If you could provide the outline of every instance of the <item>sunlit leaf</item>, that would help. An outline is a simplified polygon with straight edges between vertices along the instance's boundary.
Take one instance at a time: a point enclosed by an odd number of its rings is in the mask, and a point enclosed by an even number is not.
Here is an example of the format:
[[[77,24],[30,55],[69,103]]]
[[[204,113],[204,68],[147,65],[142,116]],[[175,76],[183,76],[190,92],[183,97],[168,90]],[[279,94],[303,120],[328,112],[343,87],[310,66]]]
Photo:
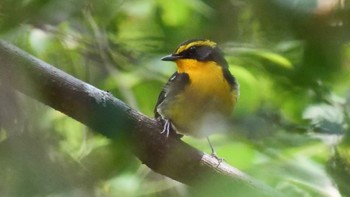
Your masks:
[[[268,51],[261,49],[262,50],[250,48],[236,48],[234,49],[236,53],[239,53],[243,55],[249,55],[259,57],[264,59],[265,60],[269,61],[275,65],[279,66],[286,69],[293,69],[293,66],[291,62],[286,58],[279,54]]]
[[[230,68],[231,73],[235,76],[239,84],[240,94],[235,109],[236,113],[240,114],[241,113],[248,113],[256,109],[258,105],[261,100],[261,92],[262,84],[261,82],[259,83],[256,77],[245,68],[241,66],[231,65]]]
[[[313,105],[307,108],[306,109],[302,117],[311,121],[312,125],[317,128],[317,131],[322,133],[339,134],[343,133],[343,125],[344,115],[341,108],[338,107],[325,104],[322,104],[318,105]]]

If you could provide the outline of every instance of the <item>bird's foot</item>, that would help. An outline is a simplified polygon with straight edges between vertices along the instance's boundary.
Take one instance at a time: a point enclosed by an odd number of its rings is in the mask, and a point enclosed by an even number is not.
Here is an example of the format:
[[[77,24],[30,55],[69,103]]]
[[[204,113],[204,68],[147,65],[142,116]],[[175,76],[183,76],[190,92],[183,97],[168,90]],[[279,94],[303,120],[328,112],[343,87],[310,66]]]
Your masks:
[[[161,134],[166,133],[166,137],[168,138],[171,131],[171,126],[172,128],[171,123],[171,121],[167,119],[165,119],[165,124],[164,122],[163,130],[160,132]]]
[[[214,158],[218,161],[218,167],[224,160],[224,158],[220,158],[216,153],[215,151],[211,153],[210,156]]]
[[[167,119],[163,119],[164,124],[163,126],[163,130],[159,133],[164,134],[165,132],[167,139],[170,136],[179,139],[183,137],[183,135],[176,132],[176,131],[173,127],[171,120]]]
[[[225,159],[218,157],[218,156],[215,150],[210,141],[209,137],[207,137],[207,140],[210,146],[212,154],[211,152],[210,156],[211,154],[211,157],[216,158],[218,162],[218,167],[224,160]]]

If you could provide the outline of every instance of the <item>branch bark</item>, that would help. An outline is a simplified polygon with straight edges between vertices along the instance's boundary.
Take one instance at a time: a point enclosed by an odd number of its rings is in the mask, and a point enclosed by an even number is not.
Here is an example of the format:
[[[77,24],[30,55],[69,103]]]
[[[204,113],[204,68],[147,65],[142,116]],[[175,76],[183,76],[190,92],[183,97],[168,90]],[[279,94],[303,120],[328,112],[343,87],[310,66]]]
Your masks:
[[[190,186],[195,194],[202,195],[219,195],[251,196],[283,196],[275,190],[249,177],[237,169],[208,155],[192,147],[178,139],[161,135],[162,125],[131,108],[107,92],[98,89],[30,55],[18,48],[4,41],[0,41],[0,82],[8,84],[14,89],[27,95],[75,119],[88,126],[97,132],[112,139],[125,140],[134,153],[143,163],[156,172]]]

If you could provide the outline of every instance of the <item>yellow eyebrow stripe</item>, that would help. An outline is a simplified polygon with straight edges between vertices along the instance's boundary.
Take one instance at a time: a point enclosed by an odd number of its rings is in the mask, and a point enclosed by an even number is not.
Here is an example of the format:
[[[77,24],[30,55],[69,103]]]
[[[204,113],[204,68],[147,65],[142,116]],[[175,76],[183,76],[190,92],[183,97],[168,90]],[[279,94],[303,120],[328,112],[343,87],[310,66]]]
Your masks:
[[[209,46],[215,48],[217,44],[215,42],[208,40],[204,40],[206,41],[198,41],[192,42],[186,45],[181,46],[176,50],[175,54],[177,54],[181,53],[181,52],[186,50],[193,46],[199,45],[200,46]]]

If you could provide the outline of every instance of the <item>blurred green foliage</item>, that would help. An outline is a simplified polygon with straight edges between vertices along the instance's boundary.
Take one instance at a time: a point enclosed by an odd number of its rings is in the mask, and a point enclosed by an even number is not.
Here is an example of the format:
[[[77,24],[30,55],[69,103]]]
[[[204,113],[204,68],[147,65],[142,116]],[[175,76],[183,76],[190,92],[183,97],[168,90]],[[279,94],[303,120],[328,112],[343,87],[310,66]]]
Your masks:
[[[43,60],[81,79],[110,92],[130,105],[151,117],[159,92],[169,76],[175,71],[175,65],[161,62],[160,57],[173,51],[180,42],[192,38],[208,38],[218,42],[225,53],[232,72],[240,82],[241,93],[239,102],[232,116],[232,126],[225,136],[213,136],[213,143],[219,155],[232,165],[290,196],[349,196],[350,158],[349,116],[350,110],[350,9],[349,2],[344,0],[285,0],[246,0],[217,1],[199,0],[148,1],[136,0],[66,1],[54,0],[1,0],[0,5],[0,38],[13,43]],[[23,95],[11,91],[4,82],[0,87],[0,196],[187,196],[192,194],[187,187],[151,172],[124,149],[123,142],[113,142],[95,134],[78,122]],[[211,151],[205,141],[184,137],[185,141],[207,152]]]

